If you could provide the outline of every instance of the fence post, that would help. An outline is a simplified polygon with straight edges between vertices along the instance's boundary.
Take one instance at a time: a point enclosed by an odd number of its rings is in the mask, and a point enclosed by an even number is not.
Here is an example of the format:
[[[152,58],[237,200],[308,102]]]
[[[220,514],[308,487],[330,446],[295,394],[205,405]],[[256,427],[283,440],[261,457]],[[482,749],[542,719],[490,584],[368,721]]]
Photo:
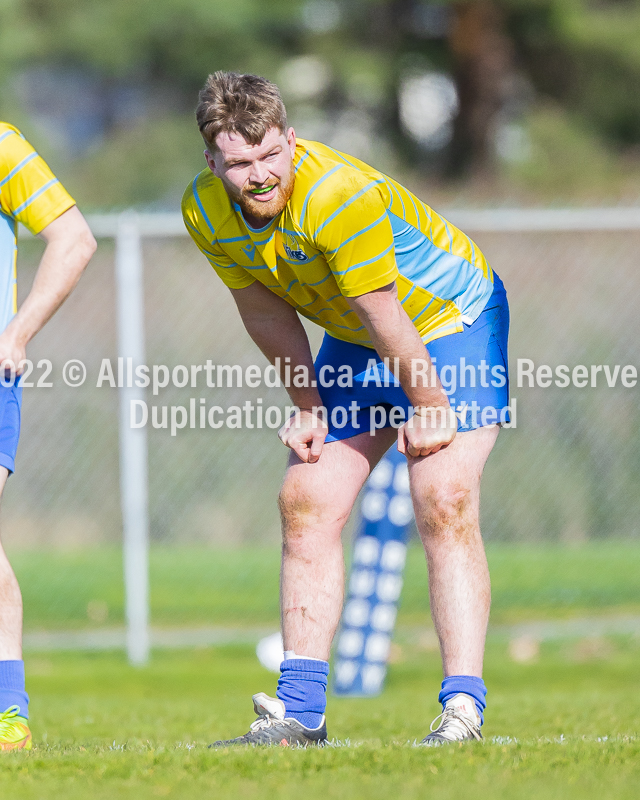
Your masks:
[[[120,444],[120,486],[123,523],[123,548],[126,620],[127,631],[126,638],[128,659],[132,665],[146,664],[149,657],[149,551],[147,439],[146,426],[132,428],[132,409],[137,409],[137,420],[141,419],[142,407],[132,401],[144,402],[145,390],[134,385],[135,367],[145,363],[143,268],[141,237],[138,216],[134,211],[126,211],[119,216],[116,243],[116,277],[118,336],[119,436]]]

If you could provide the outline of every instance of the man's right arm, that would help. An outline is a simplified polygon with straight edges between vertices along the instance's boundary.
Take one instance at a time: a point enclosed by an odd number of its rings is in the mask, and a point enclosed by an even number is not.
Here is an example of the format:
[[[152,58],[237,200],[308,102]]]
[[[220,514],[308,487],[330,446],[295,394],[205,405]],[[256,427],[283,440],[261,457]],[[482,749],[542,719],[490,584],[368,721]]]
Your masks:
[[[318,460],[328,429],[321,419],[312,412],[313,407],[322,407],[322,401],[315,385],[316,379],[312,356],[307,335],[295,309],[284,300],[257,281],[249,286],[230,290],[235,301],[247,332],[272,365],[280,358],[280,377],[284,381],[285,362],[288,358],[292,375],[296,367],[304,365],[307,378],[304,386],[288,386],[287,390],[292,401],[300,410],[282,428],[279,435],[284,444],[292,449],[303,461],[312,463]]]
[[[182,205],[183,216],[188,232],[223,282],[231,291],[246,329],[253,340],[273,365],[279,357],[281,377],[284,381],[284,367],[288,356],[292,375],[296,366],[306,366],[308,379],[303,387],[289,386],[287,390],[292,401],[300,410],[290,418],[279,432],[280,439],[304,461],[313,463],[319,458],[328,430],[322,419],[312,412],[313,407],[322,407],[321,397],[314,385],[315,373],[308,338],[296,311],[283,299],[268,289],[224,252],[218,243],[202,232],[209,221],[201,219],[201,206],[193,200],[194,187],[190,186],[185,193]]]

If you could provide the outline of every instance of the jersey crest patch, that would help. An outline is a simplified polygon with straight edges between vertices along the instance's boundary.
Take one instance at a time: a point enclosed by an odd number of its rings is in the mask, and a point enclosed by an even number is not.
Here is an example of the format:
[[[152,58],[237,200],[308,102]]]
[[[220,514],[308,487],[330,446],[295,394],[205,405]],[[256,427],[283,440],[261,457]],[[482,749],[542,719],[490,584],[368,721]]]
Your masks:
[[[300,247],[294,236],[288,236],[286,242],[283,242],[283,247],[288,258],[302,263],[303,262],[309,261],[309,257]]]

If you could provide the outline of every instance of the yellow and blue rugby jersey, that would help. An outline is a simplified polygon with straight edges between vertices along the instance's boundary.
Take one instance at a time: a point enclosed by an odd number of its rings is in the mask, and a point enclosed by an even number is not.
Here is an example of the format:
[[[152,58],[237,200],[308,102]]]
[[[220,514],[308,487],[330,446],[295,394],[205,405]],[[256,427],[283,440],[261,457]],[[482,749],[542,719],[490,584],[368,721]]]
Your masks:
[[[229,198],[220,180],[207,168],[197,175],[185,193],[182,205],[184,221],[191,236],[226,285],[231,288],[244,288],[257,280],[288,301],[298,312],[321,326],[338,339],[372,347],[368,333],[346,300],[397,281],[400,301],[425,342],[462,330],[462,322],[471,323],[479,316],[493,290],[493,274],[483,255],[470,239],[398,183],[360,161],[319,143],[298,139],[294,161],[296,173],[293,194],[282,213],[261,230],[252,229],[244,220],[239,206]]]
[[[17,222],[21,222],[35,235],[75,203],[52,173],[47,165],[16,128],[0,121],[0,332],[4,330],[17,309],[16,270],[17,244]]]

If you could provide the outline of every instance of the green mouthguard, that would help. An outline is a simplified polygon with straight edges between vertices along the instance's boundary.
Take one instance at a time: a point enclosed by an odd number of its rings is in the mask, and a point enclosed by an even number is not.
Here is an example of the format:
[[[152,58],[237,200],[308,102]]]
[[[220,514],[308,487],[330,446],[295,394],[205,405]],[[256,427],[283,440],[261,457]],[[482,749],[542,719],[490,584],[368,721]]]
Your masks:
[[[251,193],[256,194],[263,194],[268,192],[275,187],[272,185],[270,186],[261,188],[261,189],[254,190],[250,190]]]

